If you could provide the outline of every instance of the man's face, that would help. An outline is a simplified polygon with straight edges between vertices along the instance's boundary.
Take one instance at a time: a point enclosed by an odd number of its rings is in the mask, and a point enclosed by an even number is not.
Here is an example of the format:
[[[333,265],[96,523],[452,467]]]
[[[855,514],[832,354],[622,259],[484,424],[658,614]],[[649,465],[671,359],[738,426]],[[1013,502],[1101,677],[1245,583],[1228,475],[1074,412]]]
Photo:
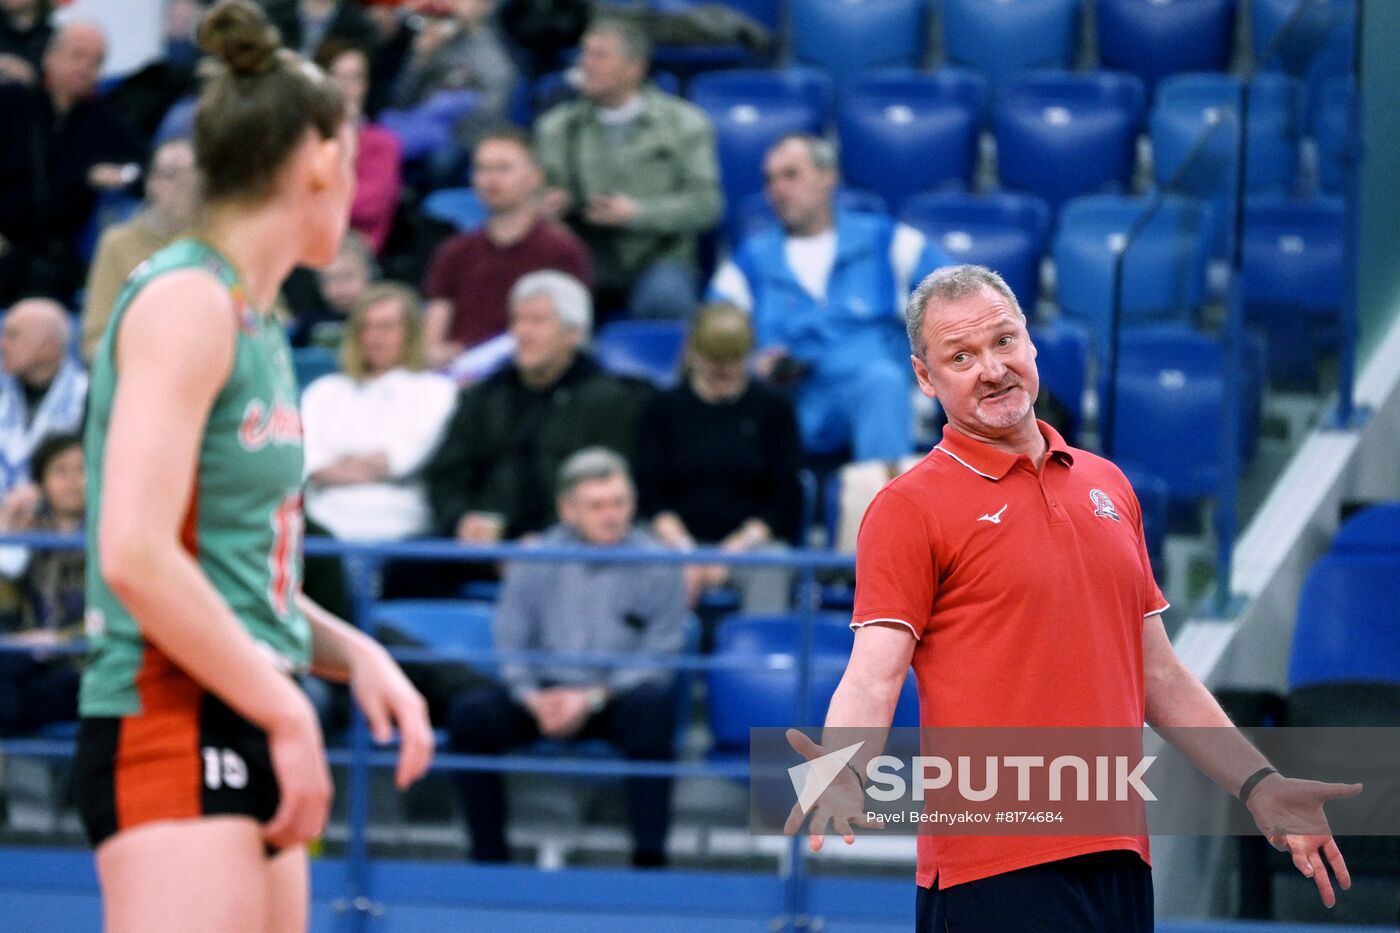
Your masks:
[[[147,180],[147,197],[152,206],[163,215],[181,222],[186,222],[192,217],[197,193],[195,158],[193,149],[188,141],[179,140],[164,144],[156,153]]]
[[[82,99],[92,95],[97,85],[106,51],[106,44],[101,34],[93,28],[77,25],[66,28],[56,39],[42,61],[45,82],[54,91],[76,99]]]
[[[835,170],[817,168],[813,163],[808,147],[799,140],[789,140],[770,152],[764,163],[765,190],[774,210],[784,228],[790,230],[805,231],[819,217],[829,213],[836,184]]]
[[[43,371],[58,362],[64,349],[51,323],[45,316],[34,309],[17,306],[6,316],[3,327],[0,331],[0,359],[7,374],[23,379],[31,373]]]
[[[319,273],[323,297],[332,308],[341,314],[348,314],[350,306],[369,284],[369,273],[361,259],[353,249],[342,249],[329,264]]]
[[[624,98],[641,86],[645,73],[645,64],[634,60],[628,56],[621,37],[613,32],[601,31],[586,35],[583,40],[579,64],[582,74],[581,93],[588,99],[605,104],[618,98]]]
[[[488,209],[494,214],[515,210],[523,205],[539,191],[543,181],[542,174],[529,155],[519,144],[505,139],[488,139],[479,144],[473,156],[473,186]]]
[[[1005,436],[1034,416],[1031,410],[1039,388],[1036,353],[1021,315],[1005,298],[987,287],[977,293],[954,301],[930,306],[923,324],[924,361],[914,357],[914,370],[923,393],[940,401],[952,426],[973,437],[989,438]]]
[[[595,545],[616,545],[623,539],[629,530],[634,513],[635,497],[630,481],[623,475],[617,474],[601,479],[584,481],[578,484],[566,495],[560,498],[558,507],[561,519],[575,530],[587,543]]]
[[[550,298],[542,293],[519,300],[510,311],[510,332],[516,343],[514,359],[517,368],[527,373],[560,369],[574,356],[581,340],[581,335],[576,329],[566,326],[555,311]]]

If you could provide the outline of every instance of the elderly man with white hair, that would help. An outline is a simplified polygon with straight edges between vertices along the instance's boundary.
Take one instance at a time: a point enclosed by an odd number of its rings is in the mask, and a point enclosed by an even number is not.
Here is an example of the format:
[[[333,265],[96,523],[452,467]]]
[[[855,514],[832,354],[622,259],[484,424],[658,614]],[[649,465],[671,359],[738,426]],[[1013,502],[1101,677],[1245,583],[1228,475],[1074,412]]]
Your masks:
[[[0,450],[0,494],[30,479],[29,462],[33,452],[46,435],[79,432],[82,421],[88,378],[81,365],[68,354],[73,329],[67,311],[56,302],[45,298],[30,298],[17,302],[9,311],[0,330]]]
[[[584,350],[592,327],[592,306],[588,291],[576,278],[550,269],[525,276],[512,288],[509,298],[509,330],[515,344],[511,363],[490,377],[463,390],[442,443],[426,470],[430,500],[439,532],[466,542],[484,543],[541,531],[554,520],[552,489],[559,466],[571,453],[598,444],[630,457],[635,419],[645,389],[605,374]]]

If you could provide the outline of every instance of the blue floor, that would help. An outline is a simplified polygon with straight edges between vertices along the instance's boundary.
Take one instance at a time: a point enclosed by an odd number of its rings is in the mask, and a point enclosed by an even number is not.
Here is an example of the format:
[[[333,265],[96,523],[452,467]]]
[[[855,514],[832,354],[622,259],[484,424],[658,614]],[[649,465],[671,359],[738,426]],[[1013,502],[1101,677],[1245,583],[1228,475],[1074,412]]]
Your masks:
[[[547,873],[524,867],[478,867],[457,863],[373,862],[365,887],[376,894],[370,912],[347,911],[336,900],[347,891],[344,862],[326,859],[313,862],[313,932],[318,933],[446,933],[458,930],[521,933],[597,933],[638,930],[653,933],[717,933],[735,931],[766,933],[796,929],[783,911],[784,886],[774,876],[759,874],[680,872],[646,873],[581,869]],[[0,931],[99,930],[100,908],[90,853],[74,850],[0,848]],[[812,878],[807,880],[811,913],[828,933],[894,933],[911,929],[914,885],[895,881]],[[1388,933],[1391,928],[1231,922],[1162,922],[1156,928],[1163,933]]]

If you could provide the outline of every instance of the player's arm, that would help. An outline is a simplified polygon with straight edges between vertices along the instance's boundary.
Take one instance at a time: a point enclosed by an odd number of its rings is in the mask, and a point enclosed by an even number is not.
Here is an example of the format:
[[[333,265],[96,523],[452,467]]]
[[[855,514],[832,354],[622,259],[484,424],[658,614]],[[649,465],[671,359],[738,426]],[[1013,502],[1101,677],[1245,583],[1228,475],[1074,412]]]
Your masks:
[[[368,722],[374,739],[381,744],[390,741],[396,726],[400,737],[400,751],[395,780],[400,789],[406,788],[424,774],[432,760],[434,743],[426,703],[382,645],[364,633],[336,617],[302,593],[298,595],[298,604],[310,624],[313,650],[312,672],[325,679],[349,684]]]
[[[1270,763],[1233,724],[1204,684],[1180,661],[1168,638],[1160,613],[1145,618],[1143,630],[1147,720],[1209,777],[1232,795],[1239,794],[1245,782]],[[1329,863],[1342,889],[1350,888],[1350,874],[1329,829],[1322,807],[1327,800],[1357,795],[1362,789],[1360,784],[1333,784],[1290,778],[1274,772],[1255,783],[1245,802],[1259,829],[1279,851],[1289,851],[1299,872],[1315,881],[1324,904],[1330,908],[1336,902],[1326,867]]]
[[[205,272],[174,272],[149,284],[129,308],[121,324],[116,347],[117,383],[103,470],[104,495],[98,533],[98,551],[104,580],[139,623],[145,637],[195,680],[268,735],[283,802],[267,831],[270,842],[284,847],[315,837],[325,824],[331,793],[315,711],[297,685],[259,648],[181,544],[180,533],[196,478],[198,452],[207,416],[232,367],[235,337],[234,312],[223,288]]]

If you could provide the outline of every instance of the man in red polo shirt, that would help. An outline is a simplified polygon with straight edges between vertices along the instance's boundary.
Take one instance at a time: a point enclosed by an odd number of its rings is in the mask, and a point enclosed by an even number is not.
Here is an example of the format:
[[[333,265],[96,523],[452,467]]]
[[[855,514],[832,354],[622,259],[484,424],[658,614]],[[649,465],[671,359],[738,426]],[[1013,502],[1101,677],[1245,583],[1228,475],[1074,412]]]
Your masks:
[[[1213,696],[1177,659],[1161,621],[1167,604],[1154,580],[1142,535],[1141,510],[1130,485],[1113,463],[1069,445],[1031,411],[1039,388],[1035,356],[1018,302],[1000,277],[983,267],[957,265],[931,274],[910,297],[907,316],[915,373],[923,393],[940,401],[949,419],[942,440],[919,465],[886,486],[868,509],[858,539],[854,649],[825,721],[828,728],[888,725],[910,664],[917,678],[923,727],[1162,727],[1231,726]],[[939,930],[1152,930],[1154,916],[1146,836],[920,836],[918,843],[918,930]],[[1260,827],[1296,825],[1288,816],[1312,813],[1323,827],[1322,802],[1359,792],[1359,785],[1328,785],[1282,777],[1241,735],[1225,756],[1182,748],[1215,781],[1243,797]],[[849,844],[863,797],[857,781],[879,749],[867,742],[811,813],[812,849],[819,849],[828,819]],[[1298,869],[1315,880],[1325,904],[1335,902],[1323,857],[1344,889],[1351,885],[1347,869],[1331,835],[1279,835],[1270,841],[1291,851]],[[826,752],[794,732],[794,745],[811,759]]]

